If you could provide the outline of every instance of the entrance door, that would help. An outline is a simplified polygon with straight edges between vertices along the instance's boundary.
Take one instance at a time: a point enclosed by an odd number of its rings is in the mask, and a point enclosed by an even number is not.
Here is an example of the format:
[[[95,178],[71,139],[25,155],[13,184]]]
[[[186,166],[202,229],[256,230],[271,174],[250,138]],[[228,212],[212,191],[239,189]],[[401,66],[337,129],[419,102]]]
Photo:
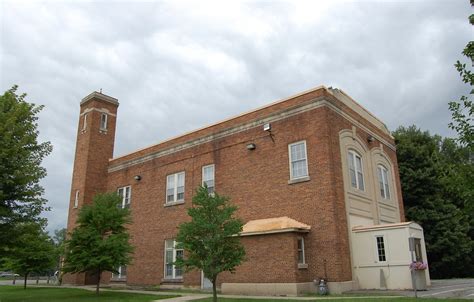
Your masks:
[[[205,290],[212,290],[212,282],[204,276],[204,274],[201,270],[201,288]]]

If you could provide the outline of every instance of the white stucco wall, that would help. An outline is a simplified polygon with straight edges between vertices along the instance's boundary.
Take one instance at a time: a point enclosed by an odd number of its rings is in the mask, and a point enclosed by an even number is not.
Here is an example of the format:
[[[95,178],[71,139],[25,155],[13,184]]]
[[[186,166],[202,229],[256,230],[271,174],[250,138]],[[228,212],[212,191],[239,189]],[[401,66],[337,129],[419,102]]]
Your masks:
[[[353,262],[354,274],[361,289],[378,289],[382,288],[393,289],[413,289],[409,266],[412,260],[409,248],[409,236],[421,239],[422,253],[423,261],[427,261],[423,230],[418,224],[411,222],[406,223],[401,223],[362,227],[354,227],[351,235],[353,254]],[[376,236],[383,236],[384,240],[386,256],[386,261],[379,262],[377,250]],[[418,272],[425,277],[428,287],[430,284],[429,271]]]

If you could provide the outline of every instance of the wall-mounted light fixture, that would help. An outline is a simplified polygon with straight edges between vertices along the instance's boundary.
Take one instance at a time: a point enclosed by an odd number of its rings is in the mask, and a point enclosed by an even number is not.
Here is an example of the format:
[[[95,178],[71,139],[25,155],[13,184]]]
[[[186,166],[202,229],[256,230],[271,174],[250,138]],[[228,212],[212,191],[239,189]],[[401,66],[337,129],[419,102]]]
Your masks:
[[[140,181],[142,177],[139,175],[135,175],[134,178],[134,180],[139,181]]]
[[[367,138],[367,140],[370,144],[371,143],[376,139],[372,136],[370,134]]]
[[[271,131],[271,124],[270,123],[266,123],[265,125],[264,123],[263,130],[266,131]]]
[[[256,149],[256,145],[253,143],[249,143],[251,144],[247,144],[246,148],[249,150],[255,150]]]

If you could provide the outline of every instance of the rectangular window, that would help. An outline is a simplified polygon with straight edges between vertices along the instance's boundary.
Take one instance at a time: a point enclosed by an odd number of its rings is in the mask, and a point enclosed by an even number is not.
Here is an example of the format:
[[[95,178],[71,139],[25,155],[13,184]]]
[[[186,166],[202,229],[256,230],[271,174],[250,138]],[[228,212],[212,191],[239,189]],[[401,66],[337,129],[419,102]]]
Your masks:
[[[131,199],[131,187],[129,186],[125,186],[127,187],[123,187],[119,188],[117,192],[121,199],[122,200],[121,205],[122,208],[128,208],[130,207]]]
[[[415,249],[415,258],[417,262],[422,262],[423,260],[421,246],[421,239],[417,238],[414,239]]]
[[[165,279],[178,279],[182,278],[183,272],[182,268],[176,267],[173,263],[178,259],[183,257],[184,253],[183,249],[177,249],[176,246],[177,242],[173,239],[168,239],[170,240],[165,240],[165,256],[164,254],[165,260]]]
[[[380,191],[381,197],[384,199],[390,199],[390,193],[388,175],[388,171],[384,166],[378,165],[378,174]]]
[[[126,279],[127,275],[127,267],[126,265],[122,265],[117,268],[118,274],[117,273],[113,273],[112,276],[113,279]]]
[[[107,130],[107,123],[108,115],[104,113],[102,113],[101,116],[100,125],[100,129],[103,130]]]
[[[208,190],[209,194],[213,194],[215,189],[215,174],[214,170],[215,166],[213,165],[209,165],[207,166],[203,166],[202,171],[202,186],[207,185]]]
[[[75,195],[74,204],[74,208],[77,208],[78,207],[79,195],[79,190],[76,190]]]
[[[381,262],[385,262],[386,260],[385,246],[384,241],[384,237],[382,236],[376,236],[376,245],[378,256],[378,261]]]
[[[349,151],[348,154],[349,173],[351,182],[351,186],[355,188],[363,191],[365,189],[363,172],[362,168],[363,164],[362,163],[362,159],[360,155],[353,151]]]
[[[83,126],[82,130],[83,130],[85,131],[87,127],[87,114],[88,113],[84,114],[83,122]]]
[[[184,201],[185,183],[185,172],[179,172],[181,173],[177,173],[170,175],[167,176],[166,203],[170,203]]]
[[[303,238],[299,238],[298,241],[298,250],[297,248],[298,254],[298,264],[303,264],[307,263],[305,261],[304,239]]]
[[[307,156],[306,149],[306,141],[300,141],[302,142],[297,142],[289,145],[289,149],[290,171],[290,179],[294,179],[303,178],[308,176]]]

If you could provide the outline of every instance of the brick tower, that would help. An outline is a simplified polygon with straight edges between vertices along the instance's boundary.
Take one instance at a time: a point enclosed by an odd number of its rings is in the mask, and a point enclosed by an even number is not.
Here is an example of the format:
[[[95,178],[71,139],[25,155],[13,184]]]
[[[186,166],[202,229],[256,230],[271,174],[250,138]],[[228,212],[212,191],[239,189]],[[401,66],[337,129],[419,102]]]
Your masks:
[[[71,232],[75,226],[79,209],[82,205],[91,203],[95,194],[106,191],[108,161],[113,157],[116,123],[116,115],[119,104],[117,99],[98,92],[93,92],[81,100],[73,173],[70,196],[67,230]],[[68,274],[63,277],[64,283],[81,284],[87,284],[94,283],[95,276],[88,274],[78,274],[72,275]]]

